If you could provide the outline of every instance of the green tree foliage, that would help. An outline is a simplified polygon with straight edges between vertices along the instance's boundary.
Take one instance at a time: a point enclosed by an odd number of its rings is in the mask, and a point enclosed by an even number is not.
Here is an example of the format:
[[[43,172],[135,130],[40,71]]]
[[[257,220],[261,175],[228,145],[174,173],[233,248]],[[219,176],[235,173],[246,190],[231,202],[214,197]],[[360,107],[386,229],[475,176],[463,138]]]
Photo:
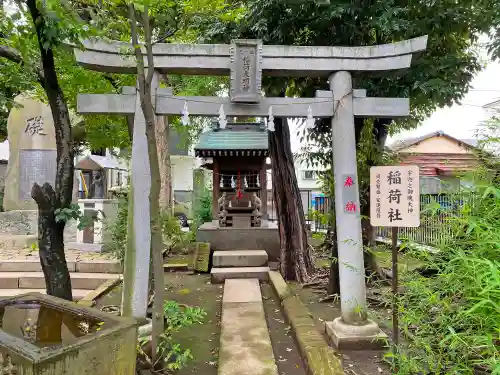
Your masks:
[[[46,3],[46,11],[52,18],[53,27],[47,32],[48,38],[52,44],[59,82],[63,90],[69,109],[76,115],[76,104],[77,94],[82,92],[95,93],[113,92],[123,85],[132,84],[129,77],[125,76],[120,77],[103,74],[84,69],[76,64],[72,48],[62,42],[74,43],[78,44],[81,38],[95,36],[100,34],[81,18],[81,9],[76,6],[70,6],[69,2],[50,1]],[[0,60],[0,137],[6,137],[6,124],[9,111],[12,107],[14,97],[23,92],[29,92],[35,97],[47,103],[47,97],[45,91],[38,81],[36,70],[39,65],[37,59],[38,43],[25,8],[11,7],[11,13],[0,12],[0,46],[14,48],[19,54],[20,61]],[[81,118],[74,117],[72,125],[74,129],[73,134],[77,145],[83,142],[93,148],[122,147],[128,144],[127,128],[123,118],[108,116],[86,116],[85,121]],[[113,137],[108,136],[113,133]]]

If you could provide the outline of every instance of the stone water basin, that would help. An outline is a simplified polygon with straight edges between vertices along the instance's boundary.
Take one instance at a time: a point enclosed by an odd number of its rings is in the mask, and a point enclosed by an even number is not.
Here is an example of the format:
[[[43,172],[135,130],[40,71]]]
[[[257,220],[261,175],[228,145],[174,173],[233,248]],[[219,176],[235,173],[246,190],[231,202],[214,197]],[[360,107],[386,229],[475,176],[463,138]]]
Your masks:
[[[36,293],[31,293],[0,300],[0,373],[26,375],[60,375],[64,374],[79,375],[131,375],[135,374],[137,331],[138,324],[136,320],[115,316],[90,308],[57,298]]]

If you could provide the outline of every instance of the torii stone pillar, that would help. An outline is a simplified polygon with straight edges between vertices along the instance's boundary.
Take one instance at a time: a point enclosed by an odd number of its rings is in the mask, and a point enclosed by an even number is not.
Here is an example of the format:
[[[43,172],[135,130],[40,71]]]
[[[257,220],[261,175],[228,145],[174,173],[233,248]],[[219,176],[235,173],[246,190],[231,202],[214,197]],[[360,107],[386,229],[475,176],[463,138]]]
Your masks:
[[[340,71],[331,75],[329,79],[330,86],[335,102],[335,110],[332,119],[332,133],[333,163],[335,186],[335,207],[339,270],[341,307],[341,317],[326,323],[326,331],[337,347],[348,347],[352,345],[363,347],[386,337],[376,323],[367,319],[364,257],[359,202],[354,115],[352,78],[350,73],[346,71]]]

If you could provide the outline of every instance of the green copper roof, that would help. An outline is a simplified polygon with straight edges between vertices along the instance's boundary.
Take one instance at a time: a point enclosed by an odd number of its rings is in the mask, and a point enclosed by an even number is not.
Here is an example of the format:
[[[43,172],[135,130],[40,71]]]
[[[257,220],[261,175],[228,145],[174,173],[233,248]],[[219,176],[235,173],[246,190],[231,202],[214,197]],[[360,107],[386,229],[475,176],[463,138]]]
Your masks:
[[[199,141],[194,150],[268,150],[269,146],[268,141],[268,135],[266,130],[260,130],[257,126],[256,129],[247,129],[237,130],[233,128],[212,130],[201,134]]]

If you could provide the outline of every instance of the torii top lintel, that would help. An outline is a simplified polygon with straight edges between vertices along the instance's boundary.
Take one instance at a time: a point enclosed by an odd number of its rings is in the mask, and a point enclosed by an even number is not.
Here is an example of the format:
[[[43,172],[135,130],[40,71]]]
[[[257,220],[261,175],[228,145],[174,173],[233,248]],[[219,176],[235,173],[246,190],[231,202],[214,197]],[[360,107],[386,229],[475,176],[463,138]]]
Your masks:
[[[198,75],[230,75],[237,55],[243,53],[245,48],[254,47],[255,54],[254,58],[258,61],[259,71],[262,75],[277,76],[327,76],[336,71],[386,71],[410,68],[413,54],[425,52],[428,36],[420,37],[390,44],[356,47],[262,45],[261,40],[237,40],[229,44],[157,44],[153,46],[154,68],[163,73]],[[124,73],[136,73],[136,63],[130,44],[121,42],[84,41],[85,50],[75,50],[76,59],[78,63],[87,68],[103,72]]]

